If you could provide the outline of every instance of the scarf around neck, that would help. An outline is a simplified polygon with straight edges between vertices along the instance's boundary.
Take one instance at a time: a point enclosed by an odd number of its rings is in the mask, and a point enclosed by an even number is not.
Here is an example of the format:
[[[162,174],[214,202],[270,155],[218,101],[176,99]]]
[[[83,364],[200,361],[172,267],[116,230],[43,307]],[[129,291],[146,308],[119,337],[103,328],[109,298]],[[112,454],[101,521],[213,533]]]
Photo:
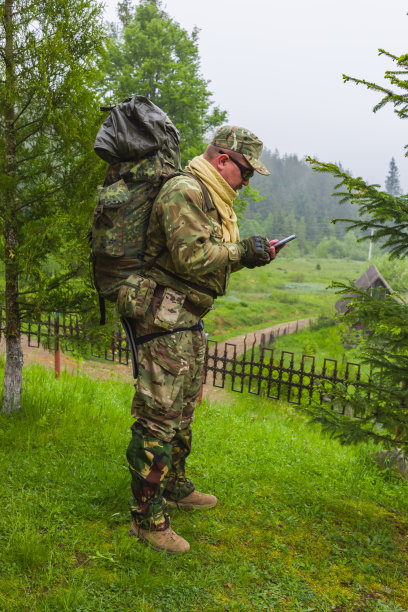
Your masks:
[[[186,170],[199,178],[204,183],[208,190],[212,200],[221,218],[223,235],[222,242],[235,242],[239,241],[239,232],[237,222],[237,217],[232,207],[233,200],[236,198],[237,194],[229,185],[212,165],[201,155],[196,157],[188,163]]]

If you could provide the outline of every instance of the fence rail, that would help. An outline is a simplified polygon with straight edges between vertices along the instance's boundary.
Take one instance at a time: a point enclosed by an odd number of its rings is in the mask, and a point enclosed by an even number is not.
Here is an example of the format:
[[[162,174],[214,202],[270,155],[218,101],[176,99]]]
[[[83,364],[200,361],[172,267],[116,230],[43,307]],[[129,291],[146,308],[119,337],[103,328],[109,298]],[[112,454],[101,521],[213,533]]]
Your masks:
[[[271,399],[284,399],[290,403],[298,405],[305,401],[310,404],[313,400],[322,403],[331,401],[327,389],[331,384],[344,383],[352,393],[357,387],[363,394],[368,382],[362,379],[360,364],[350,362],[340,365],[336,359],[323,358],[323,367],[318,371],[315,355],[302,355],[298,360],[298,366],[295,362],[295,353],[281,350],[280,357],[275,349],[261,345],[254,345],[239,356],[235,344],[226,343],[220,348],[216,342],[208,340],[204,368],[204,382],[218,388],[227,388],[239,393],[247,392],[254,395],[263,395]],[[328,383],[324,387],[321,383]]]
[[[220,388],[230,388],[233,392],[261,395],[271,399],[284,399],[290,403],[298,405],[302,402],[330,402],[330,396],[322,390],[322,383],[334,384],[342,383],[349,387],[358,388],[360,393],[364,393],[368,380],[362,380],[361,364],[353,363],[340,364],[335,360],[323,357],[323,364],[319,370],[314,355],[303,355],[296,360],[294,352],[282,351],[279,356],[276,350],[267,345],[272,343],[280,335],[271,333],[266,336],[261,334],[259,343],[254,342],[249,349],[245,343],[242,354],[238,354],[239,349],[236,345],[228,342],[220,343],[210,339],[207,342],[204,367],[204,383]],[[45,314],[37,321],[22,321],[21,333],[27,336],[28,346],[36,348],[42,345],[58,354],[61,347],[64,353],[73,351],[75,340],[87,341],[87,330],[77,314]],[[131,362],[131,355],[123,329],[118,324],[102,350],[95,347],[89,335],[90,356],[128,366]],[[4,309],[0,307],[0,338],[4,330]]]
[[[74,352],[75,342],[79,341],[87,343],[90,351],[90,356],[112,362],[116,361],[123,365],[128,365],[131,361],[131,355],[123,329],[118,323],[109,339],[101,346],[101,342],[97,343],[92,335],[88,335],[88,330],[77,314],[43,313],[37,321],[21,320],[21,333],[27,337],[28,347],[37,348],[43,346],[52,352],[60,346],[64,353]],[[0,306],[0,339],[5,330],[5,311]]]

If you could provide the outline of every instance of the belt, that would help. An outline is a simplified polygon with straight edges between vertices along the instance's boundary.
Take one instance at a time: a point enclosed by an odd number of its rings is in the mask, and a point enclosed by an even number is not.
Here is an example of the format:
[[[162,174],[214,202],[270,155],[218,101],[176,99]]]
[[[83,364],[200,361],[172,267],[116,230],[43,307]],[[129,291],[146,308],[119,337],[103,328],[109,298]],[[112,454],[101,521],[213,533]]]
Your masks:
[[[183,306],[184,310],[202,319],[211,309],[212,311],[212,306],[204,308],[196,305],[192,302],[186,297]],[[162,298],[164,293],[165,287],[161,286],[162,285],[157,285],[154,291],[154,307],[157,308],[159,304],[158,305],[158,301]]]
[[[212,311],[212,306],[207,308],[199,307],[194,304],[187,298],[186,297],[183,307],[185,310],[195,315],[200,317],[202,319],[211,309]]]

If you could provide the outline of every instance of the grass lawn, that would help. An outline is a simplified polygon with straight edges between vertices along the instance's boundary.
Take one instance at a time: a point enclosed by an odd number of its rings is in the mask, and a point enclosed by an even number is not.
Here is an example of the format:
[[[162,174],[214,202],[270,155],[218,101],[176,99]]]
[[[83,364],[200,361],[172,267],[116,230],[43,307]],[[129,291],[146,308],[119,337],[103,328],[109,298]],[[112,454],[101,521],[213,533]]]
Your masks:
[[[57,382],[48,370],[33,365],[25,370],[24,408],[20,416],[0,416],[0,493],[3,512],[0,517],[0,611],[177,611],[220,610],[373,611],[399,611],[408,609],[408,484],[387,471],[379,471],[370,458],[373,446],[343,447],[313,429],[286,404],[235,394],[223,404],[203,404],[197,411],[189,473],[198,488],[216,494],[220,502],[214,510],[186,512],[172,510],[172,526],[191,543],[191,552],[179,557],[154,552],[127,535],[129,483],[125,452],[129,438],[131,387],[118,381],[102,382],[63,374]]]
[[[338,298],[334,291],[326,288],[334,279],[340,281],[356,280],[369,265],[365,262],[330,259],[288,259],[282,252],[270,265],[252,270],[244,269],[232,275],[227,295],[216,300],[215,307],[205,318],[205,326],[210,338],[220,340],[282,322],[321,315],[326,316],[334,316],[334,305]]]
[[[344,369],[347,362],[352,363],[360,363],[362,359],[359,350],[358,345],[354,346],[345,346],[343,337],[344,329],[332,319],[325,321],[318,321],[310,327],[288,335],[277,336],[273,344],[266,344],[267,348],[273,349],[275,360],[279,359],[282,351],[294,353],[295,359],[295,364],[299,367],[302,355],[314,356],[317,368],[322,370],[324,359],[333,360],[337,361],[339,369]],[[363,365],[361,371],[368,374],[369,370],[369,366]],[[258,347],[255,352],[255,359],[261,354]]]

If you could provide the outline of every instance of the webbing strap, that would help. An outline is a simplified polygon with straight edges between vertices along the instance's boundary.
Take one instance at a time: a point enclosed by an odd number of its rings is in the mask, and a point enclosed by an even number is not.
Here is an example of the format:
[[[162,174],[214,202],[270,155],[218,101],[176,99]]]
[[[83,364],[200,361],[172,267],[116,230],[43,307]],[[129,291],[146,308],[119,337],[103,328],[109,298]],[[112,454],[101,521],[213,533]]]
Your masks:
[[[184,173],[194,178],[199,184],[202,190],[204,201],[204,209],[207,213],[208,212],[215,209],[213,208],[215,208],[211,200],[208,189],[201,179],[191,173]]]
[[[140,345],[150,341],[158,337],[159,337],[175,333],[175,332],[188,331],[203,331],[204,327],[203,321],[201,320],[193,326],[189,327],[183,327],[177,328],[171,331],[166,331],[153,333],[142,336],[135,339],[135,345],[136,347]]]
[[[197,291],[205,294],[215,299],[218,297],[217,293],[210,289],[198,284],[179,276],[171,271],[155,262],[153,267],[158,269],[176,280],[181,281],[186,285],[191,288]]]
[[[203,321],[200,319],[198,323],[190,327],[183,327],[177,328],[171,331],[156,332],[135,338],[132,324],[133,320],[126,317],[122,317],[120,319],[126,334],[131,354],[133,377],[136,379],[138,375],[137,358],[137,347],[158,337],[164,336],[178,332],[185,331],[204,331],[204,326]]]
[[[98,298],[99,300],[100,320],[98,324],[102,326],[105,325],[106,319],[106,312],[105,301],[103,297],[99,294]]]

